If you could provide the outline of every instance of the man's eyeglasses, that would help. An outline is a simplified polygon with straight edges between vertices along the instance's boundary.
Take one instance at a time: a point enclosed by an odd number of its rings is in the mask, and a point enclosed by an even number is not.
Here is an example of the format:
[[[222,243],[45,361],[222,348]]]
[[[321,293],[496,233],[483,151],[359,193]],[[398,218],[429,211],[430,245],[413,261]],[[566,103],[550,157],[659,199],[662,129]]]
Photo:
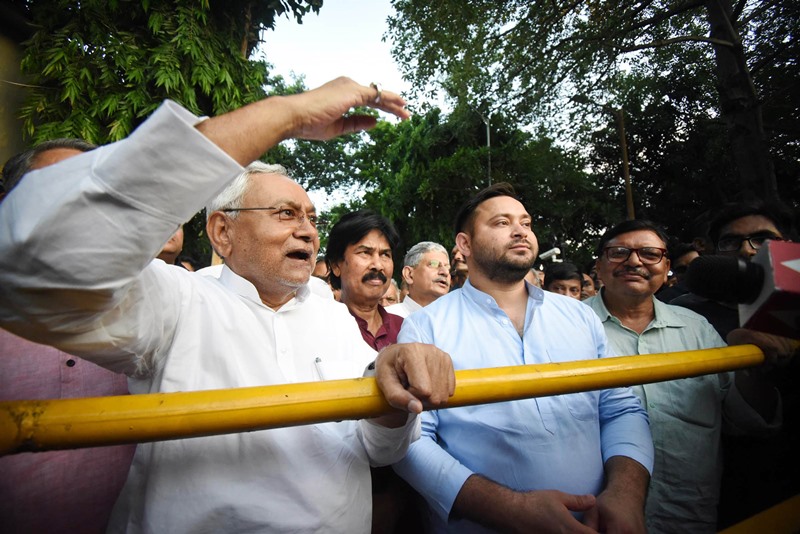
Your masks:
[[[450,268],[450,264],[437,260],[430,260],[424,264],[426,265],[437,270],[441,267],[448,271],[449,271]]]
[[[262,207],[240,208],[228,208],[219,210],[225,212],[258,211],[274,211],[280,221],[289,224],[293,224],[299,227],[306,218],[313,228],[323,227],[325,223],[316,215],[309,215],[298,209],[287,206],[280,206],[278,207]]]
[[[735,252],[739,250],[743,242],[747,241],[754,250],[759,250],[767,240],[783,241],[784,239],[771,233],[764,233],[748,236],[739,236],[737,235],[727,236],[719,240],[717,247],[718,252]]]
[[[614,247],[606,247],[603,252],[610,263],[621,263],[627,261],[631,254],[635,252],[642,264],[651,265],[659,263],[666,254],[667,250],[662,248],[654,247],[630,248],[618,246]]]

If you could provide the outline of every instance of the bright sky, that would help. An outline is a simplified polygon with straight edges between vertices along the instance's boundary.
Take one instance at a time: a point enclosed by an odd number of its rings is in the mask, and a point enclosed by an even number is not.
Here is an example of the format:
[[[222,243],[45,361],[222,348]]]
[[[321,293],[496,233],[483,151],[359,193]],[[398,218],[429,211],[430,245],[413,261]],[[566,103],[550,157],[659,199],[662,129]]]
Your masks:
[[[387,29],[387,18],[393,11],[389,0],[325,0],[319,14],[310,14],[304,17],[302,24],[284,17],[277,20],[275,31],[268,31],[263,34],[264,43],[262,47],[266,60],[273,65],[272,73],[280,74],[290,81],[292,72],[298,75],[304,74],[306,87],[315,88],[339,76],[347,76],[364,85],[375,82],[392,91],[401,92],[410,87],[402,80],[398,69],[390,54],[390,44],[381,40]],[[309,195],[318,209],[324,211],[361,192],[357,189],[350,191],[340,191],[331,195],[316,191],[309,191]]]
[[[292,72],[306,75],[306,86],[314,88],[341,75],[347,76],[364,85],[374,82],[381,83],[386,88],[399,93],[409,86],[402,81],[399,71],[390,54],[390,44],[381,40],[387,29],[386,19],[393,11],[389,0],[326,0],[318,13],[305,16],[301,25],[294,20],[283,17],[277,20],[275,31],[265,31],[263,48],[267,61],[274,65],[273,71],[289,79]]]

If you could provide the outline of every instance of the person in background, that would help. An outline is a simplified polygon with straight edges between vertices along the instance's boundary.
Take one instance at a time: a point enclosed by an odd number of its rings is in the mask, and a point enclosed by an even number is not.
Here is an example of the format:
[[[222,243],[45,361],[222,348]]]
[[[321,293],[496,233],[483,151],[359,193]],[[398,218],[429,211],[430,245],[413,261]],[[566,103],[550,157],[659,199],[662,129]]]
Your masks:
[[[316,277],[323,280],[327,283],[329,276],[329,268],[325,259],[325,255],[321,255],[317,257],[314,269],[312,272],[312,276]]]
[[[180,254],[176,260],[176,265],[180,266],[187,270],[187,271],[194,272],[198,271],[203,268],[202,263],[191,256]]]
[[[707,239],[715,254],[738,257],[749,262],[767,240],[789,240],[793,231],[793,222],[790,213],[782,206],[760,202],[729,204],[720,209],[710,222]],[[739,327],[737,305],[733,303],[717,302],[689,293],[673,298],[670,303],[688,308],[704,316],[725,340],[729,332]]]
[[[545,282],[543,288],[548,291],[571,297],[580,300],[583,282],[583,278],[581,272],[575,264],[567,262],[552,262],[547,264],[545,271]]]
[[[720,529],[732,525],[800,493],[800,457],[797,452],[800,441],[800,389],[796,388],[800,375],[800,363],[792,343],[785,338],[739,328],[738,306],[734,303],[718,302],[689,292],[673,299],[670,303],[688,308],[704,316],[728,343],[756,343],[761,347],[781,347],[776,350],[765,350],[766,355],[777,365],[757,371],[774,385],[780,393],[783,407],[783,424],[777,434],[766,437],[723,435],[724,468],[722,475],[719,515]],[[791,213],[784,205],[757,201],[729,204],[711,212],[704,241],[710,249],[707,253],[738,257],[749,262],[768,240],[778,241],[793,240],[796,228]]]
[[[584,272],[587,273],[592,280],[594,284],[595,294],[599,293],[601,286],[602,288],[603,282],[599,278],[597,274],[596,260],[592,259],[586,264],[584,268]]]
[[[656,297],[663,302],[669,303],[675,298],[689,292],[685,284],[685,278],[686,272],[690,263],[699,256],[693,245],[688,243],[682,243],[678,242],[669,247],[669,255],[671,262],[670,276],[667,281],[656,294]]]
[[[334,225],[329,234],[326,258],[330,268],[330,280],[333,287],[341,290],[340,301],[345,304],[357,323],[365,342],[374,349],[378,350],[395,343],[402,323],[402,318],[388,313],[379,302],[389,287],[393,272],[393,256],[400,242],[399,236],[389,220],[370,210],[360,210],[345,215]]]
[[[525,276],[525,280],[529,283],[536,287],[541,288],[542,284],[540,276],[540,272],[533,266]]]
[[[409,289],[407,284],[404,279],[400,281],[399,291],[400,289],[399,298],[399,302],[403,302],[408,295]]]
[[[580,300],[585,300],[596,295],[597,293],[591,276],[585,273],[582,273],[582,282],[580,296]]]
[[[396,305],[400,302],[400,289],[396,281],[392,278],[390,280],[390,284],[380,301],[380,305],[386,308]]]
[[[463,255],[456,245],[451,252],[451,290],[462,287],[468,276],[468,267]]]
[[[156,257],[161,260],[170,265],[176,265],[177,259],[183,248],[184,238],[184,233],[183,226],[180,226],[165,244],[162,249]]]
[[[97,533],[105,531],[114,504],[124,484],[136,445],[119,446],[16,454],[0,457],[0,530],[8,534],[22,534],[51,531],[55,527],[65,532],[84,533]],[[128,384],[125,375],[111,372],[88,361],[52,347],[29,341],[0,329],[0,401],[128,395]],[[26,174],[95,149],[94,145],[78,139],[54,139],[40,144],[11,158],[3,167],[3,190],[6,194],[16,187]]]
[[[408,295],[398,304],[387,309],[388,312],[405,317],[427,305],[447,293],[450,289],[450,268],[447,251],[442,245],[428,241],[423,241],[413,246],[407,253],[404,259],[404,266],[402,272],[403,279],[409,289]]]

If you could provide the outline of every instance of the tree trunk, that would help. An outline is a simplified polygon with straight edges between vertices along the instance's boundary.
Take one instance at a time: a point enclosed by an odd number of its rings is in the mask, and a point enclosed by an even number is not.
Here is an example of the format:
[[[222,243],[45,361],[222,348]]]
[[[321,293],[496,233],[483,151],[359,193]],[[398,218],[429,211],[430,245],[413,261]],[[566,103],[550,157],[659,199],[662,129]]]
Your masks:
[[[761,106],[745,58],[741,39],[731,19],[732,13],[731,0],[709,0],[706,5],[712,38],[730,42],[730,46],[714,44],[716,60],[717,84],[719,95],[721,115],[728,127],[730,145],[739,175],[739,190],[735,195],[735,200],[745,200],[755,198],[774,200],[778,199],[776,179],[764,132]]]

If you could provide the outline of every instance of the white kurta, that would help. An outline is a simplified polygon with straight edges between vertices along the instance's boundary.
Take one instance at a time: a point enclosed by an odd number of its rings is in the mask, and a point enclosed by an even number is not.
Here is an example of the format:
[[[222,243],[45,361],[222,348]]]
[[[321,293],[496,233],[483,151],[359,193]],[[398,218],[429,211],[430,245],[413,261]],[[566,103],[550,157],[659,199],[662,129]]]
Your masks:
[[[262,304],[253,285],[226,268],[218,279],[200,276],[151,259],[175,229],[242,169],[192,128],[197,119],[173,104],[167,104],[128,139],[29,174],[0,206],[0,321],[4,327],[130,375],[131,393],[184,391],[253,386],[360,376],[375,354],[363,341],[356,325],[344,305],[315,296],[302,286],[295,297],[276,312]],[[403,429],[388,429],[363,421],[324,424],[139,445],[125,488],[115,509],[110,530],[134,532],[369,532],[371,511],[369,464],[388,464],[402,457],[419,430],[414,417]]]

